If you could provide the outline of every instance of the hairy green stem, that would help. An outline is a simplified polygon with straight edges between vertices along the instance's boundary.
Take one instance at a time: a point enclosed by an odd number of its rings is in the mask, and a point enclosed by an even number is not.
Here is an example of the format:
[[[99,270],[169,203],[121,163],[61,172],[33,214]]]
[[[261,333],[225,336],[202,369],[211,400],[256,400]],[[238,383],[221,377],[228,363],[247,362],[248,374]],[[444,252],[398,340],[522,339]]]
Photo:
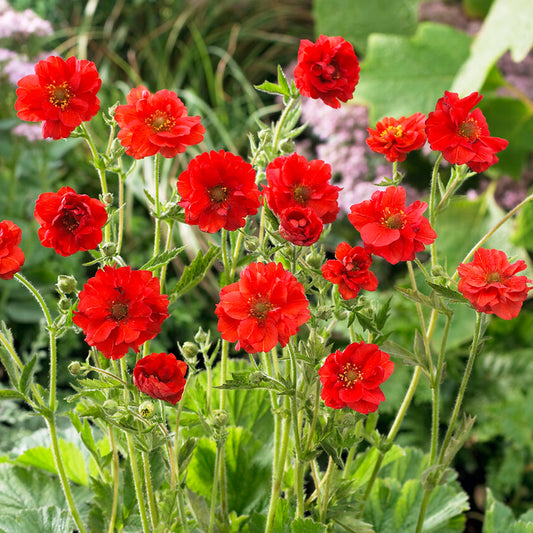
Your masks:
[[[115,443],[113,426],[108,428],[110,444],[112,451],[112,466],[113,488],[113,498],[111,510],[111,516],[108,531],[108,533],[113,533],[115,530],[115,526],[118,507],[119,487],[119,461],[118,452]]]

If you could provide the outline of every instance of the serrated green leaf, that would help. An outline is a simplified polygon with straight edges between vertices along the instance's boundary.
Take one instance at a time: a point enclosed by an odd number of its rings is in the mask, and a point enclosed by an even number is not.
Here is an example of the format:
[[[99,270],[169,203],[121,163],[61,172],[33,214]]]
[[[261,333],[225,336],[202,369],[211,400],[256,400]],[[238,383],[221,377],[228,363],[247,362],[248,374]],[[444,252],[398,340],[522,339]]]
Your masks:
[[[18,388],[23,395],[26,396],[28,395],[32,382],[32,378],[35,371],[35,364],[37,360],[37,356],[35,353],[30,361],[24,365],[19,384],[18,383]]]
[[[390,0],[374,0],[370,2],[366,0],[336,0],[333,10],[331,0],[313,0],[313,13],[316,25],[316,32],[328,35],[341,35],[352,43],[357,51],[366,52],[368,36],[373,33],[410,35],[414,33],[416,29],[418,12],[418,0],[396,0],[394,10],[390,10]]]
[[[462,94],[467,94],[480,89],[490,69],[505,52],[510,49],[513,61],[518,62],[523,60],[533,45],[533,5],[531,0],[495,0],[484,22],[483,26],[476,36],[469,57],[462,66],[453,82],[452,90]]]
[[[291,523],[291,528],[293,533],[325,533],[327,530],[326,526],[323,524],[315,522],[313,519],[308,517],[309,518],[299,518],[295,520]]]
[[[185,268],[181,277],[177,284],[171,292],[171,296],[175,299],[177,298],[195,286],[201,281],[220,255],[220,251],[217,247],[211,246],[205,254],[200,251],[190,265]]]
[[[73,529],[68,511],[54,506],[50,506],[31,509],[26,509],[14,515],[6,516],[0,515],[0,530],[6,533],[27,533],[31,532],[48,533],[71,533]]]
[[[140,270],[147,270],[154,271],[158,268],[167,264],[174,259],[183,251],[185,247],[181,246],[183,247],[175,248],[163,252],[152,258],[146,263],[140,267]]]
[[[7,372],[11,382],[14,387],[18,387],[19,376],[20,376],[18,368],[9,350],[15,351],[11,332],[2,320],[1,325],[1,331],[5,340],[9,344],[9,349],[4,346],[3,341],[0,345],[0,361]]]
[[[361,66],[360,80],[353,97],[369,105],[369,123],[372,125],[385,116],[397,117],[410,115],[416,112],[427,113],[434,110],[437,101],[450,87],[458,69],[468,57],[471,38],[467,35],[448,26],[426,22],[419,24],[415,35],[411,38],[378,34],[370,35],[368,43],[368,52]]]
[[[514,232],[511,237],[511,242],[516,246],[520,246],[530,251],[533,250],[533,241],[530,236],[533,235],[533,202],[528,202],[520,211],[517,217]]]
[[[460,292],[453,289],[449,287],[443,286],[426,280],[426,282],[435,292],[451,301],[464,303],[465,299]]]
[[[111,388],[122,387],[121,383],[117,381],[113,383],[102,379],[81,378],[76,381],[80,385],[86,390],[96,390],[96,391],[107,388]]]
[[[498,533],[512,530],[512,527],[515,521],[514,516],[510,508],[495,499],[491,490],[487,487],[486,494],[486,499],[485,514],[482,533]]]
[[[267,93],[285,96],[289,96],[289,91],[285,92],[283,88],[278,85],[268,81],[266,81],[261,84],[253,86],[259,91]]]
[[[19,391],[8,389],[0,389],[0,400],[7,399],[23,399],[25,398],[23,394],[22,395]]]

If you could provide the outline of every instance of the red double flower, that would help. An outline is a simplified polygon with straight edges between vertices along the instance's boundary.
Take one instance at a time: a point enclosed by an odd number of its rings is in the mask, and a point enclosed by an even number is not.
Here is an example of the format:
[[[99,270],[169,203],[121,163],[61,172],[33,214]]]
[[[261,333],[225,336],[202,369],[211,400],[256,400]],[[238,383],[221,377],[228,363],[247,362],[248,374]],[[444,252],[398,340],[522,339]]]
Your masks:
[[[244,350],[249,353],[267,352],[279,343],[283,347],[289,342],[289,338],[297,333],[300,327],[310,318],[309,305],[302,285],[291,272],[284,270],[283,265],[271,262],[267,264],[259,263],[252,263],[241,272],[240,280],[222,288],[220,292],[220,302],[216,307],[215,313],[218,317],[218,329],[222,338],[230,342],[237,342],[236,348]]]
[[[137,352],[141,344],[154,338],[161,330],[161,324],[169,315],[167,310],[169,302],[167,296],[160,294],[160,280],[149,271],[141,270],[133,270],[128,266],[116,268],[105,266],[96,272],[95,276],[87,281],[79,295],[79,302],[72,321],[81,328],[85,334],[87,343],[101,351],[107,359],[118,359],[124,356],[130,348]]]
[[[367,414],[376,411],[380,403],[386,399],[379,386],[389,378],[394,369],[394,364],[387,353],[381,351],[377,345],[360,342],[351,344],[343,351],[338,350],[327,357],[323,365],[318,371],[322,385],[321,396],[326,406],[336,409],[347,407],[363,414]]]
[[[122,145],[126,148],[126,154],[131,155],[136,159],[140,159],[160,153],[163,157],[171,158],[185,151],[187,147],[200,143],[206,130],[200,123],[200,116],[188,116],[188,110],[175,93],[168,90],[161,90],[153,94],[144,86],[140,86],[131,90],[126,98],[128,103],[117,107],[115,111],[115,119],[120,128],[118,135]]]
[[[18,116],[23,120],[35,122],[43,121],[42,130],[43,139],[50,137],[54,139],[67,138],[75,128],[85,121],[89,120],[99,111],[100,101],[96,96],[101,86],[101,80],[93,62],[86,60],[79,60],[74,57],[69,57],[66,61],[56,55],[38,62],[35,66],[35,74],[25,76],[19,80],[17,92],[18,99],[15,104]]]
[[[179,360],[171,353],[153,353],[140,359],[136,364],[133,371],[133,381],[136,387],[142,392],[154,398],[170,402],[174,405],[181,399],[186,382],[185,375],[187,371],[187,364],[183,361]]]
[[[321,220],[315,212],[309,208],[296,206],[290,207],[283,210],[280,215],[280,220],[279,233],[284,239],[298,246],[310,246],[318,240],[323,230],[323,225]]]
[[[426,123],[426,131],[429,144],[433,150],[441,151],[445,160],[452,164],[466,164],[475,172],[482,172],[499,161],[495,154],[507,147],[509,141],[496,137],[491,137],[485,117],[479,108],[473,109],[483,98],[477,91],[461,99],[457,93],[445,91],[445,96],[438,100],[435,111],[429,113]]]
[[[202,231],[213,233],[223,228],[232,231],[244,226],[246,222],[245,218],[256,213],[260,205],[258,188],[255,181],[256,174],[252,166],[239,156],[222,150],[203,153],[191,160],[187,168],[179,177],[177,184],[177,190],[181,197],[179,205],[185,208],[185,220],[188,224],[197,225]]]
[[[22,233],[20,228],[10,220],[4,220],[0,222],[0,279],[9,280],[13,278],[16,273],[20,271],[25,261],[25,256],[22,250],[19,246]]]
[[[465,264],[461,263],[457,270],[460,277],[458,284],[458,289],[477,311],[489,314],[493,314],[508,321],[518,315],[531,287],[528,285],[533,282],[525,276],[515,274],[527,268],[525,261],[519,260],[511,264],[505,253],[499,250],[479,248],[475,253],[472,261]]]
[[[295,83],[301,95],[315,99],[320,99],[328,105],[334,108],[340,108],[340,102],[345,102],[351,99],[359,78],[360,67],[352,45],[340,36],[332,37],[321,35],[315,43],[305,39],[301,41],[298,54],[298,62],[294,71]]]
[[[396,187],[390,186],[384,191],[377,191],[373,193],[371,199],[351,206],[351,213],[347,216],[353,226],[360,232],[365,248],[368,252],[382,257],[390,263],[395,264],[401,261],[415,260],[415,253],[425,249],[425,245],[430,244],[436,239],[436,234],[423,214],[427,207],[426,202],[416,201],[407,207],[405,201],[406,196],[404,188],[400,186]]]
[[[102,228],[108,219],[105,207],[101,201],[82,194],[78,194],[70,187],[61,187],[57,193],[43,193],[37,199],[34,212],[35,219],[41,226],[38,232],[39,238],[43,246],[53,248],[59,255],[68,256],[80,251],[94,250],[102,240]]]

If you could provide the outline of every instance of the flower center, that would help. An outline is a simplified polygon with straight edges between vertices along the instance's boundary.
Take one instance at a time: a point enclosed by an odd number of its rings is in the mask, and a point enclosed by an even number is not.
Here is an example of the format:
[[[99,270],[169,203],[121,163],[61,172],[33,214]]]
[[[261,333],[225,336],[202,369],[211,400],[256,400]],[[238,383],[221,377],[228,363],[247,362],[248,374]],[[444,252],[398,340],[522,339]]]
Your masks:
[[[495,271],[494,272],[490,272],[486,277],[486,281],[489,285],[490,284],[498,282],[502,282],[501,274],[499,272]]]
[[[466,138],[470,141],[475,141],[480,135],[481,129],[475,119],[471,118],[461,123],[457,131],[458,134]]]
[[[310,193],[309,188],[304,185],[297,185],[293,190],[293,198],[299,203],[303,205],[304,204],[308,201],[310,197]]]
[[[381,133],[381,137],[384,138],[388,136],[389,134],[395,137],[396,138],[402,138],[403,136],[403,131],[402,127],[400,125],[396,126],[390,126],[385,130]]]
[[[218,185],[214,187],[210,189],[209,188],[208,194],[212,202],[219,203],[225,201],[228,195],[228,188],[221,185]]]
[[[128,306],[124,302],[116,301],[111,305],[111,314],[114,320],[118,322],[124,319],[128,316]]]
[[[265,321],[269,312],[275,307],[264,297],[258,297],[260,298],[253,299],[250,303],[250,308],[249,315],[257,319],[258,321],[263,322]]]
[[[67,82],[63,82],[62,84],[58,85],[48,85],[49,95],[49,100],[53,105],[62,109],[63,110],[68,106],[71,96],[71,92],[69,86]]]
[[[73,216],[71,212],[65,211],[61,219],[61,222],[66,230],[67,231],[71,233],[72,233],[77,229],[79,225],[79,221],[77,220],[75,216]]]
[[[172,129],[175,122],[173,118],[168,116],[165,112],[160,111],[156,111],[147,121],[147,123],[155,132],[168,131]]]
[[[383,225],[390,229],[402,229],[405,225],[404,216],[405,218],[404,212],[400,210],[400,211],[393,213],[392,214],[389,208],[384,208],[384,214],[381,220],[382,225]]]
[[[361,381],[363,379],[363,375],[360,369],[356,366],[351,363],[347,363],[339,374],[338,379],[343,383],[345,387],[350,388],[354,386],[357,381]]]

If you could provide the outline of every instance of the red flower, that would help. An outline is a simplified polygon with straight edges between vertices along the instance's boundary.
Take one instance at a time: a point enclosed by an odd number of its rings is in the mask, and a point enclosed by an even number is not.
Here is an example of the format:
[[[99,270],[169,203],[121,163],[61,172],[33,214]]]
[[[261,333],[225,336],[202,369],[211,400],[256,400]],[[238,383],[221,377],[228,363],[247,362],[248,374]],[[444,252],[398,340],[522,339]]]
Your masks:
[[[140,86],[131,90],[127,97],[128,104],[117,106],[115,113],[115,118],[120,128],[118,135],[122,145],[127,148],[125,153],[139,159],[159,153],[166,158],[171,158],[185,151],[187,147],[202,142],[205,129],[200,123],[200,116],[187,116],[187,109],[174,92],[167,90],[161,90],[153,94],[144,86]]]
[[[86,343],[100,350],[107,359],[117,359],[123,357],[131,347],[136,352],[142,343],[153,338],[160,332],[162,323],[168,316],[168,296],[160,294],[159,278],[153,277],[151,271],[133,270],[128,266],[117,268],[105,266],[87,281],[79,295],[79,303],[72,320],[84,331]]]
[[[133,371],[133,381],[136,387],[142,392],[156,399],[168,401],[174,405],[181,399],[186,382],[185,375],[187,371],[187,364],[183,361],[179,360],[171,353],[153,353],[140,359],[136,364]]]
[[[260,205],[258,188],[255,182],[255,171],[251,165],[238,156],[222,150],[201,154],[192,160],[186,170],[178,178],[177,189],[182,199],[179,203],[185,210],[185,221],[193,226],[197,224],[202,231],[213,233],[222,228],[233,231],[245,225],[245,217],[256,213]]]
[[[0,279],[9,280],[13,278],[16,273],[20,271],[25,261],[25,257],[22,249],[18,246],[21,241],[21,229],[11,221],[7,220],[0,221]]]
[[[405,161],[408,152],[420,149],[426,143],[425,122],[426,116],[421,113],[416,113],[408,117],[401,117],[398,119],[387,117],[383,119],[376,124],[376,129],[367,128],[369,135],[366,141],[368,146],[375,152],[383,154],[389,162]]]
[[[371,253],[382,257],[390,263],[395,264],[401,261],[414,260],[416,252],[424,250],[426,244],[431,244],[436,239],[436,234],[423,214],[427,207],[425,202],[416,201],[409,206],[405,206],[405,190],[401,187],[390,186],[384,191],[376,191],[370,199],[351,206],[351,212],[348,216],[349,220],[360,233],[366,250]]]
[[[98,246],[102,239],[102,226],[107,222],[107,215],[103,202],[83,194],[77,194],[71,187],[63,187],[56,193],[44,193],[39,196],[36,202],[34,213],[37,222],[41,225],[38,234],[43,246],[55,249],[57,253],[63,256],[68,256],[80,251],[92,250]]]
[[[499,161],[495,154],[508,146],[508,140],[489,136],[489,130],[484,116],[479,108],[471,110],[483,97],[475,92],[464,98],[459,98],[457,93],[445,91],[445,96],[438,100],[435,111],[430,113],[426,122],[426,130],[429,144],[433,150],[441,151],[445,159],[452,164],[466,164],[475,172],[482,172]]]
[[[232,342],[237,341],[237,349],[242,349],[249,353],[267,352],[279,343],[283,347],[288,343],[290,336],[295,335],[299,329],[310,317],[308,306],[303,287],[290,272],[286,271],[281,264],[271,262],[267,264],[259,263],[252,263],[242,271],[239,281],[223,287],[220,293],[220,302],[216,307],[215,313],[218,317],[218,329],[223,339]]]
[[[18,81],[17,98],[15,106],[19,118],[27,121],[38,122],[43,121],[42,130],[43,138],[50,137],[54,139],[67,138],[73,130],[83,122],[91,119],[98,111],[100,107],[100,102],[96,95],[100,89],[101,83],[95,64],[87,60],[79,60],[74,57],[69,57],[66,61],[59,57],[53,56],[38,62],[35,66],[35,74],[25,76]]]
[[[269,207],[276,215],[280,215],[282,211],[290,207],[306,207],[312,209],[320,218],[324,224],[334,221],[339,210],[338,201],[338,191],[342,189],[330,184],[331,176],[331,169],[330,165],[320,160],[307,161],[304,157],[295,153],[289,156],[282,156],[277,158],[268,165],[266,171],[268,186],[264,187],[263,191]]]
[[[360,246],[351,247],[348,243],[343,242],[338,245],[335,254],[336,260],[328,260],[322,267],[322,273],[324,278],[339,286],[339,293],[345,299],[355,298],[361,289],[372,291],[376,290],[378,285],[378,281],[375,275],[368,270],[372,262],[372,257]]]
[[[520,260],[510,264],[504,251],[480,248],[475,252],[473,261],[465,264],[461,263],[457,270],[460,277],[458,289],[477,311],[489,314],[494,314],[503,319],[510,320],[518,315],[531,287],[527,284],[533,282],[525,276],[517,276],[516,273],[526,269],[526,261]]]
[[[381,384],[389,378],[393,371],[394,365],[388,354],[380,350],[377,345],[360,342],[351,344],[342,352],[338,350],[327,357],[323,365],[318,371],[323,388],[321,396],[327,406],[336,409],[347,407],[360,413],[365,414],[376,411],[380,403],[386,399],[380,388]]]
[[[352,45],[341,37],[331,37],[320,35],[316,43],[303,39],[300,44],[298,55],[298,63],[294,71],[295,82],[297,87],[300,91],[301,95],[315,99],[321,99],[328,105],[334,108],[340,108],[340,101],[345,102],[351,99],[359,78],[359,64]]]
[[[310,246],[318,240],[322,232],[323,226],[322,221],[312,209],[303,207],[295,206],[283,210],[280,215],[280,222],[279,233],[284,239],[298,246]]]

